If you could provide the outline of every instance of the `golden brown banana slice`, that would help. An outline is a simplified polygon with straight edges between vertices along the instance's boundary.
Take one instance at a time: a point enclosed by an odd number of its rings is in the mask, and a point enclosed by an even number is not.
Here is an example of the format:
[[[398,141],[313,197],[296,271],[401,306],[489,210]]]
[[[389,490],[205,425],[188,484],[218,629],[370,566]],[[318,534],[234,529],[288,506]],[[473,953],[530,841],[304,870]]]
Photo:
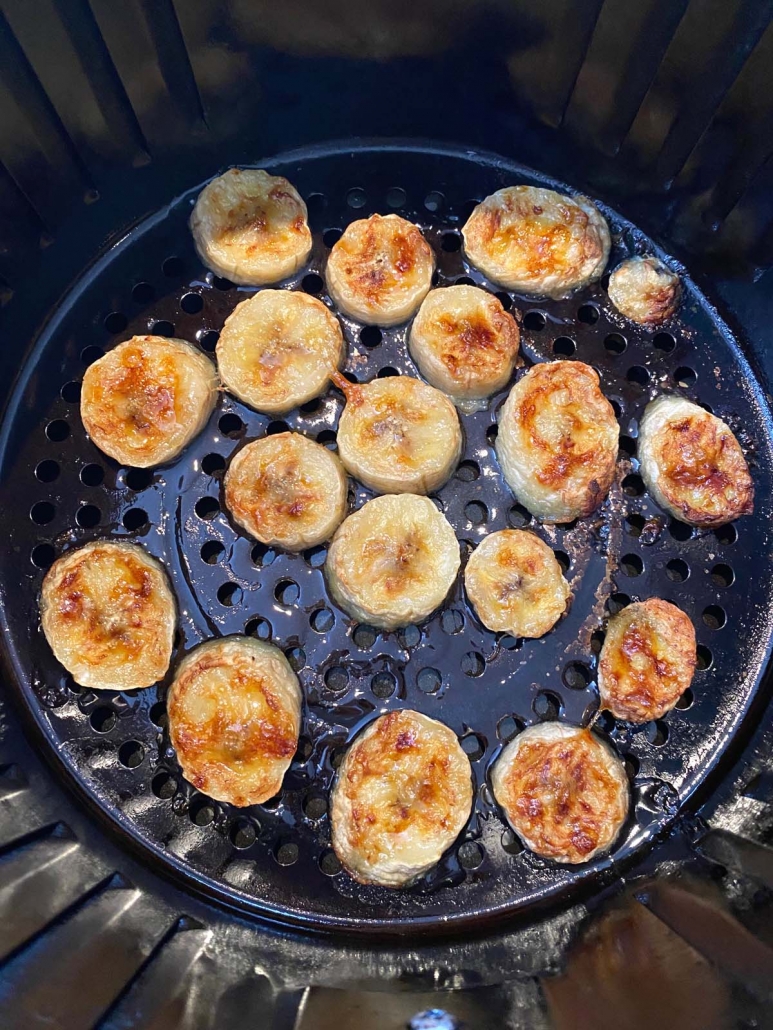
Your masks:
[[[354,618],[377,628],[393,629],[424,620],[442,603],[452,586],[460,566],[460,548],[452,527],[429,498],[409,494],[379,496],[345,519],[336,533],[328,551],[325,569],[327,584],[333,599]]]
[[[216,347],[216,354],[223,383],[231,393],[258,411],[273,415],[283,414],[324,392],[331,375],[342,363],[345,351],[344,339],[338,320],[322,302],[300,291],[264,290],[239,304],[225,322]]]
[[[630,801],[629,785],[623,764],[610,747],[589,730],[556,722],[545,722],[530,727],[519,734],[507,745],[493,766],[491,780],[494,794],[512,828],[526,846],[537,854],[561,863],[576,864],[589,861],[614,843],[626,819]]]
[[[658,598],[652,598],[627,606],[610,620],[599,660],[598,685],[602,709],[610,711],[615,717],[637,723],[647,722],[660,717],[670,710],[691,683],[696,665],[696,641],[694,627],[688,616],[676,606]]]
[[[658,504],[681,521],[700,527],[717,527],[753,511],[754,487],[742,449],[729,427],[719,418],[684,398],[673,395],[662,395],[647,405],[640,426],[638,448],[641,475],[648,489]]]
[[[467,285],[455,285],[431,291],[424,300],[411,328],[409,340],[410,353],[424,378],[435,387],[449,395],[463,412],[470,413],[485,407],[485,400],[507,384],[517,361],[520,335],[516,320],[505,311],[498,298],[479,288]]]
[[[271,175],[263,170],[233,168],[212,180],[201,192],[191,214],[190,227],[198,253],[203,263],[218,275],[238,284],[259,286],[277,282],[293,274],[306,263],[311,250],[312,238],[307,221],[307,208],[297,191],[284,177]]]
[[[330,538],[344,517],[347,503],[347,482],[345,472],[338,458],[324,447],[297,433],[285,432],[254,441],[238,451],[231,461],[225,479],[225,500],[227,508],[238,523],[260,542],[293,551],[315,546]]]
[[[594,204],[583,196],[568,197],[548,189],[522,185],[500,189],[475,207],[463,230],[466,257],[491,280],[519,293],[561,297],[600,278],[606,265],[610,247],[610,235],[606,221]]]
[[[349,473],[373,490],[384,493],[429,493],[443,485],[454,472],[462,452],[463,440],[459,418],[453,404],[438,390],[410,376],[391,376],[362,384],[353,384],[337,373],[331,378],[345,394],[347,403],[340,417],[337,438],[339,455]]]
[[[598,373],[588,365],[575,361],[557,361],[534,366],[512,389],[500,413],[496,452],[505,478],[519,501],[541,520],[551,523],[563,523],[589,514],[603,502],[614,478],[618,447],[619,429],[612,407],[600,390]]]
[[[383,216],[375,214],[369,218],[356,221],[350,224],[330,252],[326,272],[327,285],[330,295],[340,310],[351,317],[367,324],[390,326],[404,322],[414,314],[430,289],[434,265],[433,250],[415,225],[394,214]]]
[[[193,650],[180,665],[168,695],[167,706],[170,738],[187,781],[212,798],[241,807],[261,803],[278,793],[298,745],[301,717],[301,692],[298,680],[283,653],[273,645],[244,636],[232,636],[206,642]]]
[[[176,623],[176,605],[165,570],[159,562],[137,545],[124,542],[102,540],[92,542],[65,554],[52,565],[43,581],[40,606],[42,628],[55,657],[70,672],[77,683],[90,689],[127,690],[151,686],[164,677],[170,664]]]
[[[608,296],[614,305],[623,315],[640,324],[655,325],[671,317],[678,308],[681,295],[680,277],[674,273],[659,259],[653,256],[645,257],[636,256],[623,262],[609,276]]]
[[[125,465],[145,468],[172,461],[204,427],[216,403],[219,385],[215,367],[207,357],[186,341],[155,336],[135,336],[119,345],[88,367],[83,379],[80,407],[82,420],[87,433],[100,450]]]
[[[505,530],[493,533],[486,537],[472,553],[465,569],[465,588],[476,613],[485,626],[492,631],[509,633],[516,637],[538,638],[547,633],[565,612],[571,592],[553,551],[533,533],[520,530]]]
[[[369,725],[352,743],[338,771],[331,804],[332,841],[336,854],[351,875],[361,883],[400,888],[432,868],[456,839],[469,818],[472,801],[471,765],[455,734],[443,724],[410,709],[385,714]]]

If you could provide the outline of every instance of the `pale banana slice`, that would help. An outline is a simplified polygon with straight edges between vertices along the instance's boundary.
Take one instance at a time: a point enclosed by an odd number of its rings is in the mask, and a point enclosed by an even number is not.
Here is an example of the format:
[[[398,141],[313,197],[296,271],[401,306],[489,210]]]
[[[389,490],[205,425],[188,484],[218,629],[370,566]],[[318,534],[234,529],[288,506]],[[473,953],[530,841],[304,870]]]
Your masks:
[[[680,277],[674,273],[658,258],[637,256],[622,262],[609,276],[608,296],[618,311],[635,322],[645,325],[655,325],[671,317],[678,308],[681,295]]]
[[[329,293],[340,310],[360,322],[388,327],[404,322],[414,314],[431,287],[434,264],[433,250],[415,225],[394,214],[383,216],[375,214],[369,218],[352,222],[333,247],[328,258],[326,276]]]
[[[424,620],[442,603],[452,586],[460,566],[460,548],[452,527],[430,499],[410,494],[379,496],[345,519],[336,533],[328,551],[325,570],[328,587],[334,600],[354,618],[377,628],[393,629]]]
[[[249,637],[233,636],[209,641],[195,648],[180,664],[168,695],[167,706],[170,738],[186,779],[196,788],[216,800],[242,807],[262,803],[277,794],[297,748],[301,718],[301,692],[299,682],[283,653],[273,645]]]
[[[494,794],[512,828],[526,846],[538,855],[566,864],[577,864],[589,861],[609,848],[617,838],[628,814],[630,791],[624,766],[612,749],[590,730],[556,722],[545,722],[530,727],[519,734],[507,745],[493,766],[491,780]]]
[[[264,290],[239,304],[225,322],[216,347],[216,354],[222,380],[229,391],[256,410],[273,415],[283,414],[324,392],[331,375],[342,363],[345,352],[343,333],[336,317],[321,301],[300,291]]]
[[[410,376],[391,376],[362,384],[353,384],[337,373],[331,378],[345,394],[347,403],[340,417],[337,438],[339,455],[349,473],[373,490],[384,493],[430,493],[444,484],[454,472],[462,452],[463,440],[459,418],[453,404],[438,390]]]
[[[410,709],[385,714],[369,725],[352,743],[340,767],[331,797],[332,844],[336,853],[350,874],[361,883],[400,888],[432,868],[460,834],[470,815],[472,800],[471,765],[455,734],[443,724]]]
[[[466,257],[491,280],[517,292],[559,298],[600,278],[606,265],[610,248],[610,235],[606,221],[594,204],[584,196],[569,197],[548,189],[521,185],[501,189],[488,197],[474,209],[463,229]]]
[[[614,478],[620,430],[611,405],[600,391],[598,373],[588,365],[575,361],[557,361],[534,366],[512,389],[500,413],[496,452],[505,478],[520,502],[542,521],[561,524],[590,514],[603,502]]]
[[[649,491],[660,506],[683,522],[700,527],[717,527],[753,511],[754,487],[747,463],[738,441],[725,422],[685,398],[673,395],[662,395],[647,405],[640,425],[638,448],[641,475]]]
[[[292,552],[315,546],[330,538],[344,517],[347,503],[347,480],[343,467],[337,457],[324,447],[297,433],[285,432],[254,441],[238,451],[232,459],[225,478],[225,503],[234,519],[255,538],[267,545],[275,545]]]
[[[127,690],[148,687],[165,677],[170,662],[176,625],[176,605],[164,567],[138,545],[117,541],[98,540],[66,553],[51,566],[42,585],[40,608],[42,629],[57,660],[70,672],[77,683],[90,689]]]
[[[411,328],[409,339],[410,353],[421,373],[432,385],[449,395],[462,411],[469,413],[483,408],[488,397],[506,386],[517,362],[520,336],[518,326],[514,318],[506,312],[497,297],[477,287],[468,285],[455,285],[431,291],[424,300]]]
[[[504,530],[488,535],[473,552],[465,568],[465,588],[476,613],[485,626],[492,631],[509,633],[516,637],[538,638],[547,633],[565,612],[571,592],[553,551],[533,533],[521,530]]]
[[[259,286],[278,282],[293,274],[305,264],[311,251],[312,239],[307,220],[307,208],[297,191],[284,177],[271,175],[263,170],[233,168],[212,180],[201,192],[191,214],[190,227],[199,256],[205,265],[217,274],[239,284]]]
[[[83,379],[80,406],[82,421],[88,434],[99,449],[122,464],[137,467],[149,467],[172,461],[204,427],[215,406],[219,385],[214,364],[203,354],[186,341],[155,336],[135,336],[119,345],[88,367]]]

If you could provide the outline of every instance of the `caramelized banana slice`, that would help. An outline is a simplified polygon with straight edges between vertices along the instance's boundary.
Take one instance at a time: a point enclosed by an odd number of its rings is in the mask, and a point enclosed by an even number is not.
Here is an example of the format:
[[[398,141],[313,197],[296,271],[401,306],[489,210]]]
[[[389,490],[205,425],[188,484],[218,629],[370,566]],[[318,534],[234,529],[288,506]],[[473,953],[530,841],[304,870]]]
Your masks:
[[[42,628],[55,657],[70,672],[77,683],[90,689],[127,690],[151,686],[164,677],[170,664],[176,621],[176,605],[165,570],[161,564],[137,545],[124,542],[94,541],[65,554],[54,563],[46,574],[42,587],[40,607]]]
[[[610,235],[606,221],[594,204],[583,196],[568,197],[547,189],[520,185],[502,189],[487,198],[475,208],[463,229],[466,257],[491,280],[517,292],[559,298],[600,278],[606,265],[610,247]]]
[[[413,315],[430,289],[434,265],[433,251],[416,226],[396,215],[376,215],[351,223],[333,247],[328,259],[326,275],[329,293],[338,307],[346,314],[362,322],[386,327],[402,323]]]
[[[655,325],[671,317],[678,308],[681,296],[680,278],[674,273],[657,257],[633,257],[621,263],[609,277],[608,296],[618,311],[635,322],[645,325]]]
[[[460,565],[460,548],[452,527],[429,499],[411,494],[378,496],[347,518],[339,528],[328,551],[325,570],[328,587],[334,600],[354,618],[377,628],[393,629],[423,620],[442,603],[452,586]]]
[[[271,644],[241,635],[209,641],[195,648],[180,665],[168,695],[167,706],[170,738],[187,781],[210,797],[240,807],[263,803],[279,791],[285,774],[297,749],[301,717],[301,692],[298,680],[282,652]]]
[[[219,386],[215,367],[207,357],[185,341],[155,336],[135,336],[119,345],[88,367],[83,379],[80,407],[84,427],[96,446],[106,454],[125,465],[144,468],[168,462],[175,458],[204,427],[215,406]]]
[[[509,823],[524,845],[537,854],[561,863],[576,864],[588,861],[611,846],[619,834],[627,816],[630,800],[629,784],[623,764],[609,746],[588,730],[556,722],[547,722],[532,726],[520,733],[506,746],[492,768],[491,781],[496,800],[502,807]]]
[[[618,447],[619,429],[612,407],[600,391],[598,374],[590,366],[576,361],[558,361],[534,366],[512,389],[500,413],[496,452],[505,478],[519,501],[544,522],[561,523],[590,514],[604,501],[614,477]]]
[[[283,290],[263,290],[237,306],[226,321],[218,341],[216,353],[221,376],[227,389],[242,401],[259,411],[273,415],[283,414],[324,392],[331,375],[342,363],[345,351],[344,337],[337,319],[321,301],[302,292]]]
[[[443,724],[412,710],[394,711],[375,720],[354,741],[341,764],[331,798],[332,845],[341,862],[358,882],[396,888],[404,886],[433,867],[461,832],[470,815],[472,800],[471,766],[454,733]]]
[[[640,426],[638,448],[641,474],[649,491],[660,506],[685,523],[702,527],[717,527],[753,511],[754,489],[749,469],[739,443],[730,429],[722,420],[686,399],[672,395],[662,395],[647,405]]]
[[[239,284],[258,286],[277,282],[293,274],[305,264],[311,251],[312,237],[308,226],[306,205],[292,185],[283,177],[273,176],[262,170],[233,168],[211,181],[199,195],[191,215],[190,226],[198,254],[205,265],[217,274]]]
[[[225,480],[225,504],[238,523],[260,542],[293,551],[315,546],[330,538],[345,515],[347,499],[346,475],[338,458],[324,447],[297,433],[287,432],[261,438],[245,446],[232,458]]]

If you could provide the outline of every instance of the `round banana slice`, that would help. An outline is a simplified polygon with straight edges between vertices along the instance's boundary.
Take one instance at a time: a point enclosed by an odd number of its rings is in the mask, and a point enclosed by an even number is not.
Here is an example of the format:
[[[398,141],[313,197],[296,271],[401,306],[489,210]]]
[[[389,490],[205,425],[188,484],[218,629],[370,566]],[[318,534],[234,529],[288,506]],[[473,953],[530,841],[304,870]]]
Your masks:
[[[223,382],[229,391],[256,410],[273,415],[283,414],[324,392],[331,375],[342,363],[345,352],[344,338],[338,320],[322,302],[300,291],[264,290],[239,304],[225,322],[216,347],[217,360]]]
[[[335,852],[350,874],[361,883],[400,888],[432,868],[456,839],[469,818],[472,802],[471,765],[455,734],[443,724],[410,709],[385,714],[370,724],[354,741],[341,764],[331,798],[332,841]]]
[[[606,265],[610,248],[610,235],[606,221],[594,204],[584,196],[569,197],[547,189],[522,185],[502,189],[487,198],[474,209],[463,230],[466,257],[491,280],[517,292],[559,298],[600,278]]]
[[[88,367],[83,379],[80,406],[83,425],[98,449],[123,464],[143,469],[173,460],[203,428],[212,412],[217,399],[219,383],[213,362],[186,341],[155,336],[135,336],[119,345]]]
[[[647,722],[660,717],[670,710],[691,683],[696,665],[696,640],[694,627],[688,616],[672,604],[656,597],[627,606],[610,620],[599,660],[598,685],[602,709],[608,710],[617,718],[637,723]]]
[[[442,603],[452,586],[460,565],[460,548],[452,527],[428,498],[410,494],[378,496],[349,516],[339,528],[328,551],[325,570],[328,587],[334,600],[355,619],[375,627],[389,630],[422,621]]]
[[[614,478],[618,447],[619,429],[612,407],[600,390],[598,373],[588,365],[575,361],[557,361],[534,366],[512,389],[500,413],[496,450],[505,479],[521,503],[538,518],[548,523],[562,523],[590,514],[603,502]]]
[[[259,541],[293,552],[315,546],[330,538],[346,514],[347,484],[345,472],[338,458],[324,447],[297,433],[285,432],[254,441],[238,451],[231,461],[224,484],[226,506],[237,522]]]
[[[301,692],[298,680],[282,652],[273,645],[249,637],[233,636],[209,641],[195,648],[180,664],[167,699],[169,734],[186,780],[211,798],[240,807],[263,803],[278,792],[298,745],[301,717]]]
[[[630,802],[630,791],[624,766],[612,749],[589,730],[556,722],[547,722],[532,726],[520,733],[506,746],[493,766],[491,781],[496,800],[502,807],[510,825],[526,847],[541,856],[566,864],[577,864],[589,861],[612,845],[626,820]]]
[[[680,277],[674,273],[657,257],[637,257],[622,262],[609,277],[608,296],[618,311],[630,319],[642,325],[655,325],[671,317],[678,308],[681,295]]]
[[[640,425],[638,447],[641,474],[649,491],[660,506],[685,523],[702,527],[717,527],[753,511],[754,486],[742,449],[729,427],[719,418],[684,398],[672,395],[662,395],[647,405]]]
[[[127,690],[151,686],[163,678],[170,663],[176,624],[176,605],[164,567],[138,545],[104,540],[89,543],[64,555],[51,566],[43,581],[40,605],[42,629],[57,660],[70,672],[77,683],[90,689]]]
[[[571,595],[571,591],[553,551],[533,533],[520,530],[506,530],[493,533],[486,537],[470,556],[465,571],[465,587],[469,598],[481,622],[492,631],[509,633],[516,637],[538,638],[547,633],[564,613]]]
[[[505,311],[501,303],[495,296],[475,286],[455,285],[431,291],[423,302],[411,328],[409,340],[410,353],[424,378],[451,397],[461,410],[467,413],[482,409],[489,396],[506,386],[517,362],[520,336],[516,320]]]
[[[347,403],[340,417],[337,438],[338,452],[347,470],[369,488],[382,493],[430,493],[443,485],[455,470],[462,452],[463,440],[458,414],[446,396],[427,384],[408,376],[392,376],[374,380],[366,384],[352,384],[338,373],[331,377],[345,395]]]
[[[190,226],[198,254],[205,265],[217,274],[239,284],[258,286],[277,282],[293,274],[305,264],[311,251],[312,238],[307,221],[307,208],[297,191],[284,177],[271,175],[263,170],[233,168],[211,181],[199,195],[190,217]]]
[[[434,266],[432,249],[416,226],[397,215],[376,215],[351,223],[333,247],[328,258],[326,274],[328,290],[336,305],[346,314],[362,322],[386,327],[402,323],[413,315],[430,289]]]

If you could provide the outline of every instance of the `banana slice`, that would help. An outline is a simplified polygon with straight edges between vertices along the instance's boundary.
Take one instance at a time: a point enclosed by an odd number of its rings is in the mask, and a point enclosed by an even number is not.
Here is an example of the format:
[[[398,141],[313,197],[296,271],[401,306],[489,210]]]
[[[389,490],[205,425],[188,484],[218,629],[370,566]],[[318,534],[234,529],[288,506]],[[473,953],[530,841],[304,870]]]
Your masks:
[[[506,746],[493,766],[491,781],[495,797],[503,809],[509,823],[524,845],[537,854],[561,863],[576,864],[589,861],[612,845],[624,824],[630,804],[630,792],[624,765],[609,746],[588,730],[556,722],[547,722],[532,726],[520,733]]]
[[[479,618],[489,630],[507,632],[516,637],[538,638],[547,633],[565,612],[571,592],[552,550],[533,533],[520,530],[506,530],[489,534],[471,554],[465,570],[465,587],[469,598]]]
[[[338,458],[324,447],[297,433],[285,432],[260,439],[245,446],[232,459],[225,478],[225,502],[234,519],[255,538],[267,545],[275,545],[292,552],[315,546],[330,538],[346,514],[347,484],[345,472]]]
[[[431,291],[423,302],[411,328],[409,340],[410,353],[424,378],[451,397],[461,410],[468,413],[484,408],[486,399],[506,385],[514,369],[518,356],[520,333],[514,318],[506,312],[498,299],[484,290],[470,285],[456,285]]]
[[[80,406],[83,425],[98,449],[123,464],[143,469],[173,460],[203,428],[216,405],[219,384],[213,363],[186,341],[155,336],[135,336],[119,345],[88,367],[83,379]]]
[[[680,277],[674,273],[657,257],[633,257],[621,263],[609,277],[608,295],[617,310],[630,319],[642,325],[653,325],[664,321],[672,316],[678,308],[681,295]]]
[[[402,323],[413,315],[430,289],[435,264],[432,249],[415,225],[394,214],[386,216],[375,214],[369,218],[352,222],[329,253],[326,274],[328,290],[336,305],[346,314],[362,322],[386,327]]]
[[[57,660],[70,672],[77,683],[90,689],[127,690],[151,686],[164,677],[170,664],[176,621],[176,605],[164,567],[138,545],[104,540],[89,543],[64,555],[51,566],[43,581],[40,605],[42,630]]]
[[[559,298],[600,278],[606,265],[610,248],[610,235],[606,221],[594,204],[584,196],[569,197],[547,189],[520,185],[502,189],[487,198],[474,209],[463,230],[466,257],[491,280],[517,292]]]
[[[460,565],[460,548],[452,527],[430,499],[410,494],[378,496],[347,518],[339,528],[328,551],[325,570],[328,587],[334,600],[355,619],[375,627],[389,630],[424,620],[442,603],[452,586]]]
[[[167,699],[170,738],[187,781],[213,799],[242,807],[261,803],[278,793],[298,745],[301,717],[301,692],[298,680],[282,652],[272,644],[242,636],[232,636],[207,642],[195,648],[180,664]]]
[[[345,395],[347,403],[340,417],[337,438],[338,452],[349,473],[373,490],[384,493],[430,493],[444,484],[455,470],[462,452],[463,440],[459,418],[453,404],[438,390],[412,377],[396,376],[373,380],[366,384],[352,384],[338,373],[331,377]]]
[[[324,392],[331,375],[342,363],[345,352],[344,338],[338,320],[322,302],[300,291],[264,290],[238,305],[226,321],[219,337],[216,353],[222,381],[231,393],[258,411],[273,415],[283,414]]]
[[[685,523],[702,527],[717,527],[753,511],[754,487],[748,467],[739,443],[730,429],[722,420],[681,396],[663,395],[647,405],[640,426],[638,448],[641,474],[649,491],[660,506]]]
[[[205,265],[217,274],[238,284],[259,286],[277,282],[293,274],[305,264],[311,251],[312,239],[307,220],[307,208],[297,191],[284,177],[271,175],[263,170],[233,168],[211,181],[199,195],[191,215],[190,226],[198,254]]]
[[[598,373],[588,365],[575,361],[557,361],[534,366],[512,389],[500,413],[496,450],[505,479],[520,501],[538,518],[548,523],[562,523],[590,514],[603,502],[614,478],[618,447],[619,429],[612,407],[600,391]]]
[[[661,599],[652,598],[628,605],[610,620],[599,660],[598,683],[601,706],[618,718],[637,723],[647,722],[658,718],[670,710],[691,683],[696,665],[696,640],[694,627],[688,616],[677,607]]]
[[[369,725],[354,741],[341,764],[331,798],[332,841],[335,852],[350,874],[361,883],[400,888],[432,868],[456,839],[469,818],[472,801],[472,782],[470,762],[452,731],[443,724],[410,709],[385,714]]]

